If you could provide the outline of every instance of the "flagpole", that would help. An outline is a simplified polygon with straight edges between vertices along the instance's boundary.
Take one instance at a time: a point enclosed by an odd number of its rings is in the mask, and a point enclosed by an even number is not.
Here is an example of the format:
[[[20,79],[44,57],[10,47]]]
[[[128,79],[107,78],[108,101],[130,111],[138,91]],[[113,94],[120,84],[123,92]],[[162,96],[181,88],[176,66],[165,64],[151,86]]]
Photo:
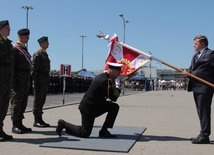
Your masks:
[[[117,42],[118,43],[123,46],[125,46],[125,47],[135,51],[139,53],[147,56],[147,58],[148,56],[150,60],[155,60],[165,65],[178,71],[182,73],[183,71],[183,69],[181,69],[168,63],[157,58],[155,58],[155,57],[141,51],[126,44],[125,43]],[[193,78],[213,88],[214,88],[214,84],[211,83],[196,76],[190,73],[188,73],[189,77]],[[105,36],[101,31],[101,34],[96,36],[100,37],[98,38],[105,38],[106,34]],[[108,40],[107,38],[106,40]]]
[[[152,56],[151,58],[154,60],[155,60],[163,64],[176,70],[180,72],[183,72],[183,69],[181,69],[166,62]],[[200,78],[190,73],[187,74],[190,76],[190,77],[195,79],[209,86],[214,88],[214,84],[211,83],[207,81],[202,79],[203,78]]]

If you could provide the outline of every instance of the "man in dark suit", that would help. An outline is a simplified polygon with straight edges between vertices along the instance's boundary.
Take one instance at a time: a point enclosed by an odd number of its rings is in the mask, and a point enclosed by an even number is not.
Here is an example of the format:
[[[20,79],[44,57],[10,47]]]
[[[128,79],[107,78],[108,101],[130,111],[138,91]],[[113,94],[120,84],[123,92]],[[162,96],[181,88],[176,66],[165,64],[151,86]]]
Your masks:
[[[90,135],[94,124],[95,118],[107,112],[107,115],[104,123],[99,133],[100,138],[101,137],[108,137],[113,138],[117,136],[111,134],[107,129],[112,128],[116,119],[119,109],[119,105],[115,103],[121,92],[118,85],[117,87],[115,84],[115,79],[120,75],[122,64],[112,63],[108,63],[109,68],[108,71],[97,76],[96,77],[92,82],[84,96],[79,106],[79,108],[82,118],[82,124],[81,126],[77,126],[67,122],[61,119],[58,121],[58,125],[56,129],[56,133],[60,136],[63,129],[65,128],[67,133],[75,136],[80,137],[88,138]]]
[[[197,113],[200,121],[200,125],[201,129],[200,134],[196,137],[191,138],[192,143],[195,144],[206,144],[210,143],[209,134],[210,136],[211,130],[211,106],[214,89],[211,87],[193,78],[190,78],[188,86],[188,91],[193,91],[194,100],[196,105]],[[189,73],[190,73],[211,83],[214,83],[214,51],[210,50],[208,47],[208,40],[205,36],[199,35],[194,38],[194,48],[196,52],[193,57],[191,64],[191,65],[188,71],[184,70],[183,74],[188,77]]]

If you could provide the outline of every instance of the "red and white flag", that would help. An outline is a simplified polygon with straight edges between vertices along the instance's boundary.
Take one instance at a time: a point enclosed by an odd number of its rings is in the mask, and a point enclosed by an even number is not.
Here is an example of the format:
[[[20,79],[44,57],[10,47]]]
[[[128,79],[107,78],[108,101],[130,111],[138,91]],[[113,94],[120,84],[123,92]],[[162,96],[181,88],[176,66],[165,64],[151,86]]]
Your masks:
[[[107,62],[110,62],[123,64],[121,75],[122,79],[125,79],[134,75],[140,68],[146,64],[151,61],[151,55],[149,55],[139,50],[125,44],[118,42],[118,38],[115,34],[110,40],[109,46],[109,50],[107,58],[105,63],[104,70],[104,71],[108,70],[108,66]]]

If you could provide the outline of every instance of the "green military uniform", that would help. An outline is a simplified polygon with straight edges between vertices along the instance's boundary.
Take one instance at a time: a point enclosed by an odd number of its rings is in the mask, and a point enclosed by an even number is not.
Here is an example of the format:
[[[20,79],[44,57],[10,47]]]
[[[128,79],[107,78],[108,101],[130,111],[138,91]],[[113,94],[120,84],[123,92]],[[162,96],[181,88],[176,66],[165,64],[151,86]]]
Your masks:
[[[14,45],[13,51],[14,55],[14,67],[12,79],[11,99],[11,120],[13,121],[13,125],[12,132],[15,133],[22,133],[31,131],[31,129],[29,128],[24,127],[22,123],[22,119],[24,118],[24,112],[25,112],[28,100],[30,76],[30,72],[32,64],[31,57],[26,46],[22,43],[20,42],[16,42],[18,43]],[[20,35],[29,35],[29,30],[27,29],[22,29],[18,31],[19,36]]]
[[[13,56],[12,51],[12,45],[11,43],[12,41],[0,35],[0,141],[4,141],[13,139],[13,137],[8,135],[3,131],[3,127],[4,123],[3,122],[7,113],[8,108],[9,104],[10,97],[11,83],[11,79],[12,63]],[[0,28],[2,28],[7,25],[9,25],[9,22],[7,21],[0,21]]]
[[[11,42],[9,39],[5,40],[0,36],[0,126],[3,126],[3,121],[6,115],[8,108],[10,97],[11,79],[11,70],[12,52],[12,47]]]
[[[49,85],[49,80],[50,64],[50,60],[48,56],[48,55],[44,49],[41,49],[34,53],[33,58],[32,76],[34,88],[34,100],[33,113],[35,117],[34,127],[45,127],[50,126],[49,124],[45,123],[42,119],[43,110],[42,110],[46,100],[46,96],[48,91]]]

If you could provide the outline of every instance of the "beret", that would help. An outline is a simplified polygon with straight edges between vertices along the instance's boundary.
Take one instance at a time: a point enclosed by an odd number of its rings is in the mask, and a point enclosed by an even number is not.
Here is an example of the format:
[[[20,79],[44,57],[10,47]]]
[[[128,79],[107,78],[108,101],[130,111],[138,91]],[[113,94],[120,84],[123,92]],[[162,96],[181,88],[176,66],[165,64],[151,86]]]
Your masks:
[[[29,35],[30,34],[30,30],[26,28],[22,29],[20,29],[17,34],[21,36]]]
[[[38,39],[39,44],[40,43],[45,42],[43,41],[48,41],[48,37],[46,36],[44,36]]]
[[[0,21],[0,28],[2,28],[7,25],[9,25],[9,21],[7,20],[2,20],[4,21]]]

